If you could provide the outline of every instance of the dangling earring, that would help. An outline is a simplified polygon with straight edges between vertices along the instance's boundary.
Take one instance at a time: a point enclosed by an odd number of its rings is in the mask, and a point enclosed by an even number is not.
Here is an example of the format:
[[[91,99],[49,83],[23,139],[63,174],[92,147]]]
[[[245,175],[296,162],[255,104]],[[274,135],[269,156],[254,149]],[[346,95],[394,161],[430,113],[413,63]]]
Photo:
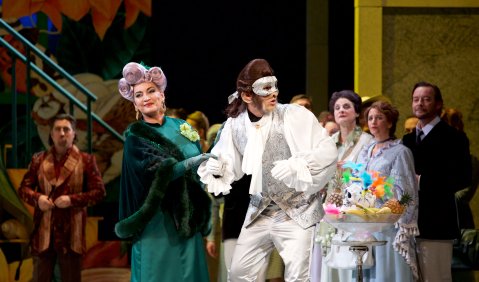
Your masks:
[[[139,116],[140,114],[138,109],[136,108],[135,107],[136,115],[136,120],[139,120]]]

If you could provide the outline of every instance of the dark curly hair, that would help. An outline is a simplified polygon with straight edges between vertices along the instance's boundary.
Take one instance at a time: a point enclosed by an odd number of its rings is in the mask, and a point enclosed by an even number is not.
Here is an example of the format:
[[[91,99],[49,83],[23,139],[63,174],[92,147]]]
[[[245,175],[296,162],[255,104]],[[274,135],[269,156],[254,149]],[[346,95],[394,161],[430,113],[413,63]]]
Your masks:
[[[330,99],[329,106],[329,111],[334,114],[334,106],[337,100],[341,98],[343,98],[347,99],[353,103],[354,107],[356,113],[359,114],[361,110],[361,106],[362,102],[361,98],[358,94],[351,90],[341,90],[343,91],[335,92],[333,93]]]

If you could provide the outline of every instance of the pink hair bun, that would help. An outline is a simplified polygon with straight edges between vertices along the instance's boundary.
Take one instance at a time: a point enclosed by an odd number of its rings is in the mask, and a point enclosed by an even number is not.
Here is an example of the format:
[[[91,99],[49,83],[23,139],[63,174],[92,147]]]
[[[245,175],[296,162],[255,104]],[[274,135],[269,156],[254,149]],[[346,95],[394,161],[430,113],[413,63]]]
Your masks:
[[[133,97],[133,90],[131,86],[127,82],[125,78],[122,78],[119,80],[118,87],[120,93],[124,98],[133,102],[134,98]]]
[[[124,66],[122,74],[123,74],[123,78],[120,79],[118,85],[119,93],[126,99],[133,102],[134,101],[133,92],[133,86],[139,83],[150,81],[156,84],[156,86],[160,89],[161,93],[165,91],[167,83],[166,77],[160,67],[153,67],[149,69],[146,68],[142,65],[134,62],[130,62]]]

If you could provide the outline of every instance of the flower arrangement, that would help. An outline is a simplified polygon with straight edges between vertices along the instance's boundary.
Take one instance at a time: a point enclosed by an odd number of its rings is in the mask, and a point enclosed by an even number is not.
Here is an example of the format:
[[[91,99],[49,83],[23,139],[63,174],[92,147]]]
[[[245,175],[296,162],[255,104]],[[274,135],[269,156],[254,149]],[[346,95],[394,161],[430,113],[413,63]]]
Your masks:
[[[191,141],[194,142],[200,140],[200,137],[196,130],[192,129],[192,128],[187,122],[184,123],[180,125],[180,133]]]
[[[338,172],[334,180],[334,191],[327,197],[324,209],[326,214],[338,215],[342,213],[346,210],[353,212],[363,213],[366,208],[369,211],[376,211],[377,200],[384,202],[394,197],[394,179],[391,177],[381,176],[379,172],[375,171],[366,171],[364,165],[351,162],[346,162]]]
[[[380,175],[379,171],[367,171],[363,164],[349,162],[344,164],[339,172],[341,176],[339,183],[336,183],[335,192],[331,193],[323,206],[325,213],[324,219],[329,223],[338,228],[344,231],[360,234],[381,231],[383,227],[389,226],[391,224],[397,222],[404,212],[411,199],[405,192],[402,196],[400,201],[395,198],[395,180],[393,177]],[[364,222],[371,223],[376,223],[373,225],[359,225]]]
[[[343,183],[347,186],[355,183],[359,183],[362,189],[362,197],[369,193],[373,194],[377,199],[392,198],[394,195],[392,190],[394,187],[394,179],[391,177],[380,176],[379,172],[373,171],[368,172],[363,168],[363,164],[357,164],[352,162],[348,162],[343,165],[344,170],[342,176]]]

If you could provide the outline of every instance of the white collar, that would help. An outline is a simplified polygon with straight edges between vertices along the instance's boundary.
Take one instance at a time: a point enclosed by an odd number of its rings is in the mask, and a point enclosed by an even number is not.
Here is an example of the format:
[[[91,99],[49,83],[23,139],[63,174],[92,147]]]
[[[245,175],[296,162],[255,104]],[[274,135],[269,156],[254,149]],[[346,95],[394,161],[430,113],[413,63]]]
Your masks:
[[[416,127],[416,132],[417,134],[420,129],[424,133],[424,137],[423,138],[433,129],[435,125],[437,125],[440,121],[441,120],[437,115],[434,119],[424,126],[425,127],[420,128],[419,123],[418,124]]]

